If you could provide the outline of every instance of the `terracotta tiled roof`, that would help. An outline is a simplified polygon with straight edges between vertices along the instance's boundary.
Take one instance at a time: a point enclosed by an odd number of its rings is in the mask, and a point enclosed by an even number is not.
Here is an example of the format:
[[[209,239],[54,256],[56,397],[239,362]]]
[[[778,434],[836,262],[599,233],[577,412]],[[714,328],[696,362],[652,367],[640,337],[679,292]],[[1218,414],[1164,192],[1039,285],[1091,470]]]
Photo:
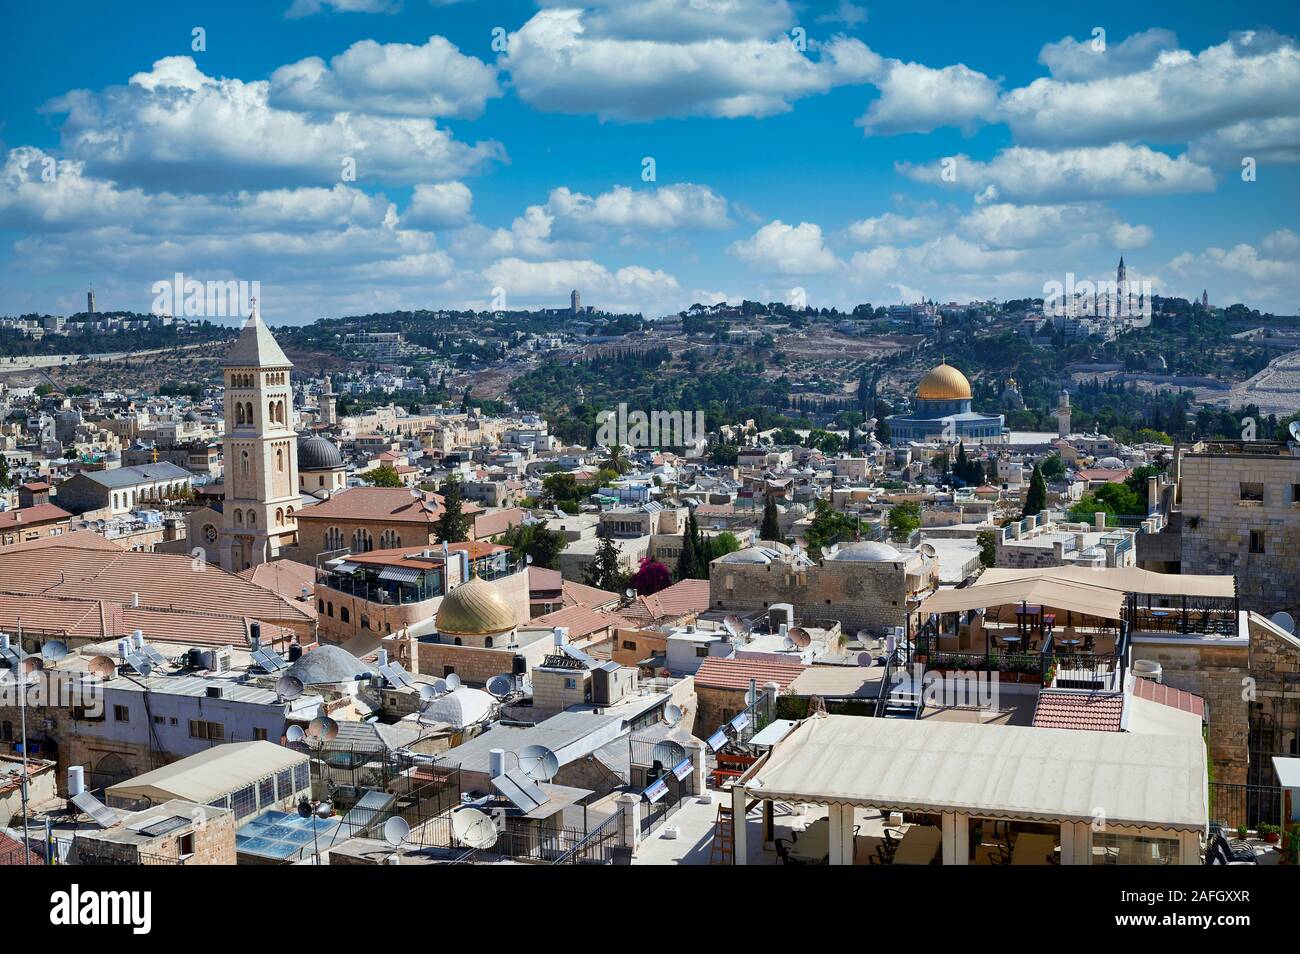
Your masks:
[[[560,594],[564,586],[564,581],[559,571],[537,566],[529,566],[527,571],[530,594]]]
[[[126,551],[118,548],[113,551],[85,549],[75,546],[49,545],[42,547],[17,547],[0,552],[0,592],[111,601],[120,605],[129,604],[136,593],[143,608],[250,618],[270,622],[296,623],[313,620],[313,616],[297,603],[210,564],[196,564],[188,555]]]
[[[1038,727],[1059,728],[1114,732],[1120,731],[1124,700],[1122,694],[1110,694],[1045,690],[1040,693],[1032,725]]]
[[[425,493],[423,499],[431,505],[427,509],[405,488],[358,487],[340,492],[321,502],[297,512],[299,522],[335,519],[354,520],[370,520],[384,523],[407,522],[430,526],[442,515],[445,498],[435,493]],[[467,500],[463,505],[463,512],[468,515],[478,514],[483,508]]]
[[[74,515],[51,503],[41,503],[29,507],[0,512],[0,530],[11,531],[26,526],[33,526],[63,520],[70,520]]]
[[[530,628],[568,627],[570,641],[578,642],[602,630],[626,625],[626,620],[615,614],[583,606],[573,605],[531,619],[526,626]]]
[[[566,605],[576,605],[592,607],[602,607],[617,604],[621,599],[620,594],[572,581],[563,581],[562,586],[563,600]],[[619,609],[619,615],[624,616],[623,610]]]
[[[99,550],[113,552],[120,552],[126,548],[107,538],[90,530],[71,530],[58,536],[41,538],[37,540],[27,541],[13,547],[9,552],[22,551],[52,547],[88,550]]]
[[[1132,689],[1135,696],[1198,715],[1204,717],[1204,699],[1200,696],[1143,678],[1134,678]]]
[[[22,843],[0,831],[0,866],[45,865],[44,857],[24,847]]]
[[[512,527],[523,525],[525,513],[521,508],[501,508],[503,509],[487,510],[480,513],[475,517],[473,531],[476,538],[482,539],[504,532]]]
[[[755,659],[711,657],[704,659],[695,676],[695,685],[711,688],[748,690],[751,679],[756,680],[760,689],[767,683],[775,681],[783,692],[808,667],[801,664]]]
[[[676,619],[694,613],[703,612],[709,608],[709,581],[689,579],[680,581],[654,594],[640,597],[620,613],[630,619],[652,622]]]
[[[1129,469],[1115,470],[1103,468],[1087,468],[1076,471],[1077,479],[1093,482],[1102,481],[1113,483],[1122,483],[1133,472]]]

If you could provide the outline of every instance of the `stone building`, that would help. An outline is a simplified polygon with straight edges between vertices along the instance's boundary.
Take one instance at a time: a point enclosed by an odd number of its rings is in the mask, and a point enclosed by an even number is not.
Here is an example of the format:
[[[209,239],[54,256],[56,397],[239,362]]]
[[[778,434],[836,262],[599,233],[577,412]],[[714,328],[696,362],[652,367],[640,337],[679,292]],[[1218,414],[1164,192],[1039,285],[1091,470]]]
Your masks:
[[[251,316],[223,362],[225,427],[223,450],[224,474],[224,499],[218,547],[223,568],[236,572],[276,559],[296,539],[296,512],[300,505],[297,471],[297,436],[294,430],[290,362],[260,317],[254,298]]]
[[[923,375],[918,385],[914,410],[908,414],[895,414],[887,418],[892,443],[900,445],[915,442],[942,441],[948,443],[958,441],[977,444],[994,444],[1007,443],[1004,415],[988,415],[972,410],[972,393],[969,380],[955,367],[942,363]]]
[[[745,613],[764,610],[776,603],[792,603],[797,622],[836,619],[849,634],[864,629],[877,633],[906,623],[910,605],[938,586],[939,560],[911,550],[901,551],[883,542],[861,542],[840,546],[817,562],[769,542],[714,559],[710,567],[710,609],[717,611]]]
[[[1300,619],[1300,444],[1261,441],[1198,443],[1179,455],[1176,460],[1181,533],[1181,571],[1185,573],[1236,575],[1242,607],[1270,615],[1285,610]]]

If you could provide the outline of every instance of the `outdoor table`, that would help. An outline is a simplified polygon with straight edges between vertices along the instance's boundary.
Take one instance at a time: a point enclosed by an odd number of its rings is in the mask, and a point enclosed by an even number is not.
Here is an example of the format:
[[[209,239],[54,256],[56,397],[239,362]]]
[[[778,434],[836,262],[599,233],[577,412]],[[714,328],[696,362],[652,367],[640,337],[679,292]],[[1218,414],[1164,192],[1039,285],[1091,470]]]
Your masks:
[[[1005,643],[1010,644],[1008,648],[1013,651],[1018,647],[1013,644],[1017,644],[1021,641],[1021,637],[1017,636],[1004,636],[1002,638]]]
[[[896,865],[929,865],[942,843],[942,830],[934,825],[913,825],[906,831],[895,852],[892,863]]]
[[[1156,620],[1156,628],[1160,631],[1165,630],[1166,620],[1172,615],[1170,611],[1164,610],[1152,610],[1149,615]]]
[[[1066,639],[1060,640],[1061,645],[1068,647],[1072,650],[1081,644],[1082,640],[1075,638],[1071,639]]]
[[[821,863],[829,856],[829,819],[823,818],[810,823],[803,831],[797,833],[796,839],[790,849],[790,853],[800,859],[812,863]]]

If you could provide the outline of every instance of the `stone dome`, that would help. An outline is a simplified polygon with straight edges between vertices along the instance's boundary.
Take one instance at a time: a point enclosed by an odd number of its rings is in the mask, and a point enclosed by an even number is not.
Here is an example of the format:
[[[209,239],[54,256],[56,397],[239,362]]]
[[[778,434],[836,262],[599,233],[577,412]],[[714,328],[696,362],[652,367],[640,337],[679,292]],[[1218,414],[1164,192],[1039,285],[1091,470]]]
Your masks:
[[[192,410],[188,410],[183,417],[183,421],[189,423],[198,422],[200,419],[197,413]]]
[[[773,562],[769,547],[753,546],[729,553],[720,558],[720,562],[734,564],[769,564]]]
[[[462,686],[455,690],[436,697],[421,710],[421,719],[425,722],[446,723],[459,728],[464,728],[482,721],[490,714],[496,701],[490,694],[481,690]]]
[[[957,369],[942,362],[923,376],[917,388],[917,398],[928,400],[968,400],[972,398],[971,386],[967,378]]]
[[[315,471],[342,468],[344,464],[340,451],[332,442],[320,435],[312,435],[299,439],[298,444],[298,467],[300,471]]]
[[[345,683],[354,681],[361,672],[365,671],[366,667],[359,659],[340,647],[326,644],[306,653],[289,667],[286,674],[298,678],[306,686]]]
[[[495,586],[477,577],[471,579],[454,588],[443,600],[436,614],[435,626],[440,634],[455,636],[485,636],[498,634],[515,629],[518,624],[515,613]]]
[[[902,554],[894,547],[883,542],[865,541],[842,546],[834,555],[833,559],[839,561],[866,562],[892,562],[902,559]]]
[[[1110,470],[1121,470],[1125,468],[1124,462],[1114,456],[1100,459],[1097,463],[1098,468]]]

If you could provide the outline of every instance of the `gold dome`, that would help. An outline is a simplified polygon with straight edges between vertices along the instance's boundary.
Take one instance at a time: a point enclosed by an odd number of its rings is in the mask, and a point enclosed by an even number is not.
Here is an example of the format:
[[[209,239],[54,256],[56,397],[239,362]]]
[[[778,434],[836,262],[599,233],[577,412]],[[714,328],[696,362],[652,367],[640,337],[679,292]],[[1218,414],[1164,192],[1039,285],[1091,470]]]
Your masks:
[[[968,400],[972,398],[971,386],[967,378],[957,369],[942,362],[922,377],[917,390],[917,398],[931,400]]]
[[[436,614],[435,626],[440,634],[456,636],[488,636],[516,629],[517,622],[515,614],[495,586],[477,577],[472,578],[456,587],[444,598]]]

